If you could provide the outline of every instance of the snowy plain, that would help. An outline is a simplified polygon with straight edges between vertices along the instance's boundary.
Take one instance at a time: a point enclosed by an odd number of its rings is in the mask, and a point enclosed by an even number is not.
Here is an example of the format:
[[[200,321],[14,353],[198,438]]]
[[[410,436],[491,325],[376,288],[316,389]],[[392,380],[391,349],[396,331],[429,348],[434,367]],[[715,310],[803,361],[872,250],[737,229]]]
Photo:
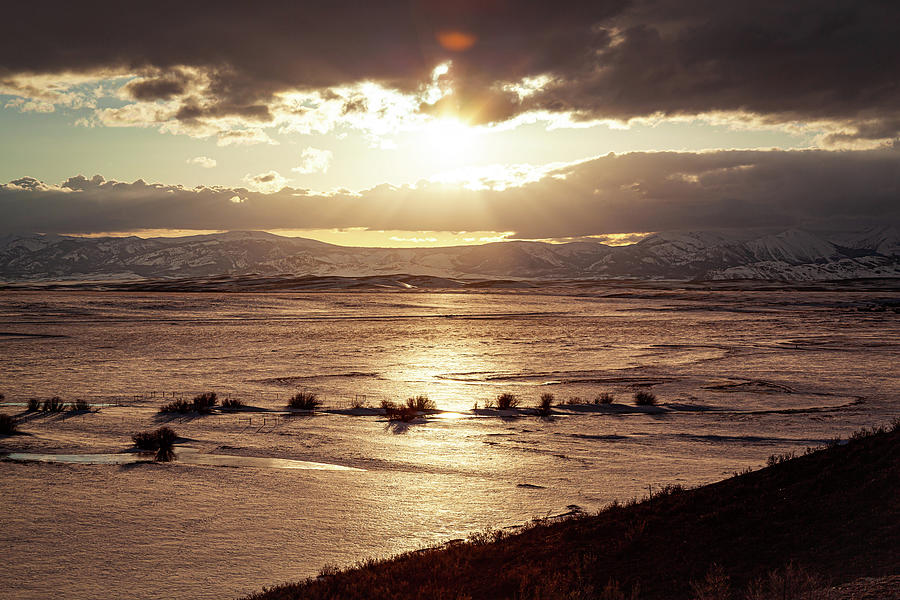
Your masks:
[[[276,583],[313,576],[322,568],[447,542],[487,528],[513,527],[528,520],[640,497],[665,484],[699,485],[763,464],[772,453],[796,451],[896,418],[900,352],[897,292],[648,289],[597,289],[219,294],[9,291],[0,296],[0,389],[5,395],[0,411],[19,416],[24,435],[0,437],[0,452],[81,455],[130,453],[132,433],[165,425],[177,430],[183,460],[165,463],[82,464],[0,460],[0,506],[3,516],[1,578],[9,598],[187,597],[236,597]],[[164,401],[205,391],[242,400],[259,410],[173,418],[156,412]],[[391,423],[375,410],[349,410],[350,405],[403,399],[426,393],[443,412],[407,424]],[[101,408],[96,412],[52,415],[26,412],[27,398],[84,398]],[[286,399],[298,390],[319,393],[326,406],[314,415],[288,415]],[[291,460],[349,468],[353,470],[289,469],[227,457]],[[524,407],[517,411],[485,410],[485,404],[503,392],[518,394]],[[530,412],[542,393],[553,393],[558,403],[549,419]],[[658,409],[635,407],[633,393],[649,389],[660,399]],[[221,455],[221,465],[188,461],[188,457]],[[611,406],[590,404],[603,391],[616,396]]]

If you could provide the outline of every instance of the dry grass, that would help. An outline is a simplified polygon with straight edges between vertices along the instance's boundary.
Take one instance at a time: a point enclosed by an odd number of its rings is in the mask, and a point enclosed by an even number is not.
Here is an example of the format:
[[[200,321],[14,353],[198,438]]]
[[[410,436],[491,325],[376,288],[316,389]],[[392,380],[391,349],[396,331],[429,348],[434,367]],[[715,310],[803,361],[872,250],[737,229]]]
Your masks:
[[[816,571],[828,573],[834,583],[894,573],[900,546],[900,470],[900,427],[895,426],[851,439],[848,444],[822,449],[775,465],[692,490],[670,487],[643,502],[615,503],[596,515],[581,515],[565,520],[538,520],[518,533],[484,532],[463,541],[382,560],[368,560],[346,570],[328,569],[321,578],[279,586],[250,597],[254,600],[323,599],[407,600],[433,598],[483,600],[565,600],[597,598],[608,600],[725,600],[813,599],[818,579],[800,566],[815,565]]]
[[[511,393],[503,393],[498,395],[496,401],[496,405],[498,409],[505,410],[516,408],[520,403],[520,399],[515,395]]]
[[[657,404],[657,400],[656,396],[652,392],[641,390],[634,394],[634,400],[636,405],[641,406],[654,406]]]
[[[554,403],[554,395],[550,393],[545,393],[540,395],[540,401],[537,410],[538,415],[544,417],[550,416],[552,412],[552,407]]]
[[[600,405],[609,404],[613,403],[614,399],[614,394],[607,392],[602,392],[595,397],[593,401],[594,405]]]
[[[418,412],[425,412],[438,410],[434,401],[429,399],[427,395],[419,395],[417,396],[408,398],[406,402],[407,407]]]
[[[314,410],[322,406],[322,401],[319,399],[317,394],[309,392],[299,392],[290,398],[288,405],[290,409]]]

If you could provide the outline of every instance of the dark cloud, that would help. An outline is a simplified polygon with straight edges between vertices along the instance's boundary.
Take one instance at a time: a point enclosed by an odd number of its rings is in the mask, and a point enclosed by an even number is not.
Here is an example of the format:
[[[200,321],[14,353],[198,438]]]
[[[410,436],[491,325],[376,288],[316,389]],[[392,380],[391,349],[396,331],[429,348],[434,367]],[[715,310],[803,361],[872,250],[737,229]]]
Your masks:
[[[94,232],[151,229],[283,229],[365,227],[378,230],[515,231],[519,237],[536,239],[664,230],[798,225],[821,219],[877,219],[881,222],[900,223],[900,151],[881,150],[858,152],[794,151],[723,151],[703,153],[639,153],[606,156],[553,171],[534,183],[501,191],[471,191],[452,186],[421,182],[416,188],[382,185],[358,194],[342,193],[323,197],[287,187],[269,195],[240,188],[185,188],[143,182],[125,183],[78,176],[52,188],[28,177],[0,187],[0,232]],[[277,182],[277,173],[260,174],[253,183]]]
[[[847,124],[850,137],[880,138],[896,136],[900,119],[900,4],[892,0],[729,0],[561,0],[556,2],[509,0],[416,0],[304,2],[171,1],[128,3],[101,1],[70,2],[42,0],[12,3],[4,8],[5,33],[0,40],[0,76],[26,72],[86,71],[119,68],[158,73],[128,87],[133,98],[174,98],[188,90],[188,83],[171,74],[184,66],[205,70],[215,105],[186,105],[181,117],[233,114],[264,120],[274,92],[289,89],[313,89],[368,80],[407,91],[416,89],[439,61],[453,58],[455,94],[442,103],[478,121],[502,120],[526,110],[575,111],[581,118],[689,115],[712,111],[748,111],[778,122],[824,119]],[[523,100],[498,84],[546,74],[553,83]],[[447,38],[466,41],[447,45]]]

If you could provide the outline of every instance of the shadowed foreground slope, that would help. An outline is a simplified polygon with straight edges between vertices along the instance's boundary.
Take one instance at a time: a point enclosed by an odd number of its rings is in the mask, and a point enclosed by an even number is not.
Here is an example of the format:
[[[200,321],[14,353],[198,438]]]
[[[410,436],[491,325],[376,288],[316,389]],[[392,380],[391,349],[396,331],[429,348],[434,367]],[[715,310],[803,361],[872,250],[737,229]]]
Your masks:
[[[516,534],[476,536],[465,542],[406,554],[384,561],[370,561],[348,571],[332,572],[316,580],[276,587],[250,597],[254,600],[274,600],[300,598],[457,598],[490,599],[621,598],[609,585],[615,581],[628,598],[635,589],[640,600],[693,598],[691,583],[703,580],[715,563],[722,569],[733,590],[745,590],[750,582],[792,562],[835,585],[862,577],[900,574],[900,427],[855,436],[847,444],[830,447],[762,469],[689,491],[671,490],[638,504],[610,507],[599,514],[552,523],[537,523]]]

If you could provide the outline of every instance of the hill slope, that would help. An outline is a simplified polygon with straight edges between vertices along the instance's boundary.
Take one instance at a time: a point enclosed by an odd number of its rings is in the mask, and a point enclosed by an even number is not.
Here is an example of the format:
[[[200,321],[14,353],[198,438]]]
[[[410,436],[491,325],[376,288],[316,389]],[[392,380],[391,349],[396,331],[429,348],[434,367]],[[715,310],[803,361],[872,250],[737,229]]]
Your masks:
[[[835,585],[866,576],[900,575],[900,426],[892,427],[851,441],[690,491],[671,490],[638,504],[611,507],[597,515],[541,524],[493,541],[481,538],[409,554],[301,583],[281,586],[250,597],[254,600],[341,598],[403,599],[448,598],[494,599],[505,598],[624,598],[615,592],[615,582],[624,590],[638,590],[640,600],[693,598],[691,582],[704,580],[713,565],[720,566],[732,589],[744,590],[751,581],[791,562],[819,574]]]

